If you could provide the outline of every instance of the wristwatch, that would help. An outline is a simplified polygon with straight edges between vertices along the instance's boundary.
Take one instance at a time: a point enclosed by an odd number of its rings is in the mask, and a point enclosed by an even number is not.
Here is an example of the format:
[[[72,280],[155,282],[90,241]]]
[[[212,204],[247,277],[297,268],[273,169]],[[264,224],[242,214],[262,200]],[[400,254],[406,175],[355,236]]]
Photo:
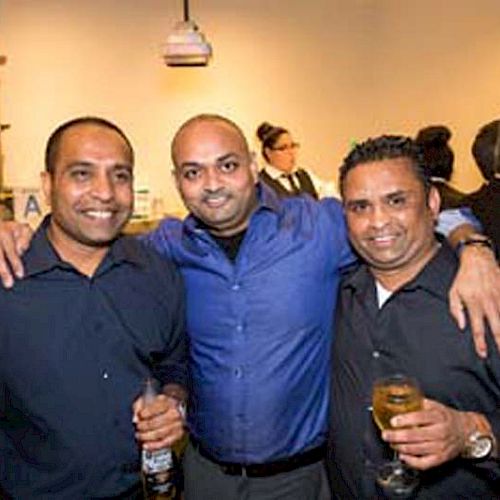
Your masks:
[[[467,437],[465,441],[464,448],[461,454],[462,457],[468,459],[484,459],[490,456],[495,448],[495,439],[487,422],[481,415],[473,415],[474,429]]]

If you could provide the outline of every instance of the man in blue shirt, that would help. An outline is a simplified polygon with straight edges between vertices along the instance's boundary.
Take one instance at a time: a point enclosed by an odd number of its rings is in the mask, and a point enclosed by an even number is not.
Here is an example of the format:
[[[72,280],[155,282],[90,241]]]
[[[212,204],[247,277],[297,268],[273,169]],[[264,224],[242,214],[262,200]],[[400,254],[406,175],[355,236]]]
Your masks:
[[[248,493],[250,498],[315,499],[325,490],[323,464],[328,398],[327,378],[331,323],[340,269],[354,260],[347,239],[340,203],[332,199],[318,203],[307,197],[281,200],[269,189],[261,185],[256,191],[257,168],[239,128],[216,116],[192,121],[178,132],[173,145],[176,181],[185,203],[193,214],[184,221],[167,220],[149,239],[155,248],[179,264],[188,290],[187,328],[190,336],[193,395],[189,429],[195,447],[188,450],[185,466],[187,498],[240,498]],[[246,470],[239,464],[250,464]]]
[[[185,221],[167,220],[148,239],[157,250],[179,264],[187,286],[187,328],[190,338],[191,369],[193,388],[190,422],[192,445],[188,447],[185,463],[186,499],[264,499],[311,500],[329,497],[324,476],[323,456],[327,425],[329,352],[332,315],[336,299],[340,268],[353,261],[340,204],[333,200],[314,201],[305,197],[280,200],[269,190],[257,183],[257,167],[241,131],[235,124],[219,116],[203,115],[187,121],[176,134],[172,148],[177,186],[191,214]],[[477,253],[473,266],[486,268],[486,279],[491,275],[494,285],[481,289],[499,291],[494,260],[484,249],[478,250],[468,247],[462,257]]]
[[[162,395],[145,409],[139,396],[146,377],[154,377],[162,382],[169,395],[181,396],[185,382],[184,302],[181,279],[175,267],[136,240],[118,236],[132,211],[133,152],[128,140],[116,126],[99,118],[82,118],[66,123],[57,129],[49,140],[46,153],[46,170],[42,176],[44,191],[51,206],[51,213],[36,232],[32,244],[24,256],[25,277],[10,290],[0,289],[0,492],[2,498],[30,499],[141,498],[139,448],[136,438],[148,449],[159,449],[182,435],[182,421],[173,398]]]

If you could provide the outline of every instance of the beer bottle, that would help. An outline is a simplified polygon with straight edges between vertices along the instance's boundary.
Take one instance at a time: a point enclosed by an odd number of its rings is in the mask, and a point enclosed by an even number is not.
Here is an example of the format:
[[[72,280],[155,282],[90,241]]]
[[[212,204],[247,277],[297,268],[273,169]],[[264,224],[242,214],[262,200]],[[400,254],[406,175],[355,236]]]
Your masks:
[[[177,500],[179,496],[177,480],[178,468],[179,467],[173,450],[168,446],[159,450],[153,451],[142,449],[142,470],[144,493],[145,500]],[[158,393],[154,379],[148,378],[145,383],[143,394],[143,400],[145,405],[151,404],[155,399]]]

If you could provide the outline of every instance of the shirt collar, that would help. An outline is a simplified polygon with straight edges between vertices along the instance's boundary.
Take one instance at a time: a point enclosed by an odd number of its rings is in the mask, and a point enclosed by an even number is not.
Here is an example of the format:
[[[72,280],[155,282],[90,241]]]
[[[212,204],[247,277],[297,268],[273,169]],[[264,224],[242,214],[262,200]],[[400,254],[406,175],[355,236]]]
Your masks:
[[[57,253],[49,239],[47,233],[51,217],[49,213],[43,220],[35,232],[29,248],[24,255],[23,259],[26,277],[49,271],[55,268],[68,269],[73,269],[72,265],[62,260]],[[140,243],[131,237],[123,236],[114,241],[99,268],[108,268],[113,265],[128,262],[139,266],[143,266],[147,265],[146,257],[138,248]]]
[[[448,292],[454,277],[458,264],[457,259],[452,249],[446,241],[442,241],[441,246],[433,257],[419,273],[409,282],[404,285],[398,290],[395,293],[405,290],[424,289],[432,294],[447,300]],[[342,288],[350,288],[357,292],[363,292],[367,286],[372,284],[375,281],[366,264],[361,264],[343,280]]]
[[[283,177],[288,175],[297,173],[297,168],[292,171],[288,173],[284,172],[283,171],[276,168],[269,164],[266,164],[264,168],[264,169],[269,176],[274,180],[278,180]]]
[[[422,288],[435,295],[447,300],[448,292],[456,272],[458,265],[457,257],[452,249],[449,245],[446,240],[443,240],[440,247],[437,252],[417,276],[402,288],[409,289]]]

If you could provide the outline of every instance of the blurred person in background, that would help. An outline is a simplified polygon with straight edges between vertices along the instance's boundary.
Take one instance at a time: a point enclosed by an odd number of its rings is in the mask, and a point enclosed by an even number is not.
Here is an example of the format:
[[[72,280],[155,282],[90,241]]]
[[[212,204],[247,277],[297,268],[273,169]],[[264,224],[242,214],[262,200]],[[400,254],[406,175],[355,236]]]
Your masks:
[[[446,126],[438,125],[433,125],[421,129],[418,133],[415,140],[422,150],[427,170],[427,174],[430,178],[432,183],[437,187],[441,198],[441,209],[454,208],[461,206],[464,194],[455,188],[450,184],[450,180],[453,174],[454,154],[448,143],[452,135],[450,130]]]
[[[484,179],[483,185],[476,191],[466,196],[463,204],[471,207],[475,215],[480,221],[483,226],[484,233],[492,239],[496,250],[497,260],[500,255],[499,251],[500,243],[500,120],[497,119],[483,126],[479,131],[476,136],[472,146],[472,154],[481,172]]]
[[[257,128],[257,136],[261,144],[261,152],[266,164],[259,174],[260,181],[268,185],[281,197],[293,196],[306,193],[316,199],[331,196],[338,197],[335,184],[321,179],[311,172],[297,166],[297,152],[300,146],[292,137],[288,130],[280,126],[275,126],[265,121]]]

